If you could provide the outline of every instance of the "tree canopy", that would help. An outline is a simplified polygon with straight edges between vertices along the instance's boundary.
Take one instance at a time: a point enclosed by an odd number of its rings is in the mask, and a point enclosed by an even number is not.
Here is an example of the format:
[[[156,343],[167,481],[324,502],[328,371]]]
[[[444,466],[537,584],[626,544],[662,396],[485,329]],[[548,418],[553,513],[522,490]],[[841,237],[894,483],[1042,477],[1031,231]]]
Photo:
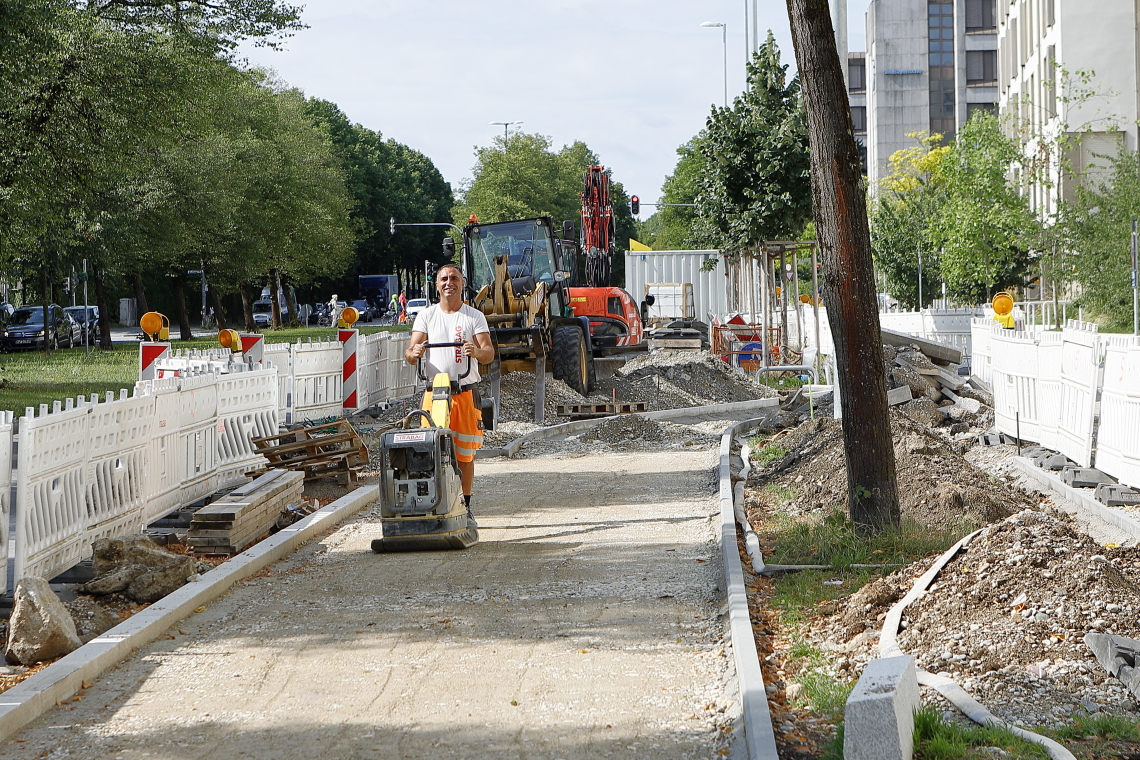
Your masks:
[[[698,221],[689,241],[697,247],[737,251],[765,240],[793,238],[811,216],[811,193],[807,131],[798,79],[788,80],[787,65],[780,62],[780,52],[771,33],[748,65],[748,88],[727,108],[714,108],[701,137],[693,142],[702,164],[696,174],[700,190],[696,197]]]

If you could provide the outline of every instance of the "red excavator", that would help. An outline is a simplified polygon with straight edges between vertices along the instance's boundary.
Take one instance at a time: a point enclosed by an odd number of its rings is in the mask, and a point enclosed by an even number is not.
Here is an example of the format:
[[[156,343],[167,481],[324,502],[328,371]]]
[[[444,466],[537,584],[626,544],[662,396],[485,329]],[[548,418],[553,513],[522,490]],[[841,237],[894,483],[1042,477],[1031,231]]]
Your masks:
[[[581,213],[582,224],[581,249],[585,259],[585,287],[569,287],[570,306],[576,316],[589,318],[592,348],[595,354],[612,352],[616,349],[644,346],[641,312],[635,301],[625,290],[610,285],[611,260],[614,250],[615,231],[612,206],[609,191],[609,177],[602,166],[591,166],[585,174]]]

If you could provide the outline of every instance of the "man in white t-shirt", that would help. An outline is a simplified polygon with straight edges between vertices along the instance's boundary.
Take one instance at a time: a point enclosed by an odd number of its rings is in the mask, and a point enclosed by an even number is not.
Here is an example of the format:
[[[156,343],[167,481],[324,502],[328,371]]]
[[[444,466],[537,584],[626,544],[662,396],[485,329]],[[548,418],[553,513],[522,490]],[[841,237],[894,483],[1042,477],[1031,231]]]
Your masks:
[[[409,364],[415,364],[429,351],[424,374],[429,378],[440,372],[446,372],[460,384],[460,393],[452,397],[451,428],[455,433],[456,456],[459,465],[463,495],[468,514],[469,527],[476,527],[470,506],[473,487],[475,451],[482,446],[481,411],[474,404],[471,389],[479,380],[478,363],[487,364],[494,360],[495,351],[490,339],[488,324],[484,313],[462,302],[465,280],[460,269],[452,264],[443,264],[437,272],[436,287],[440,297],[439,303],[421,311],[416,316],[405,358]],[[461,346],[427,349],[426,343],[461,343]],[[471,370],[467,377],[459,378],[467,369],[469,359]]]

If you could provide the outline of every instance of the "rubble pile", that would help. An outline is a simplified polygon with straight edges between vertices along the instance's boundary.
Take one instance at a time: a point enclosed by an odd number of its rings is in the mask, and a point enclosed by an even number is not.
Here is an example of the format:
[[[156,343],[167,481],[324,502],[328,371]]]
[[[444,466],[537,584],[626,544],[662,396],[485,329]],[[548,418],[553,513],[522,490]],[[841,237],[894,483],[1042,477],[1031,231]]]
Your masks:
[[[1023,510],[985,529],[941,571],[926,593],[905,610],[898,644],[929,672],[945,672],[999,717],[1023,725],[1056,725],[1086,711],[1123,712],[1140,719],[1140,709],[1123,684],[1105,672],[1083,640],[1088,631],[1135,637],[1140,633],[1140,549],[1103,548],[1056,517],[1035,510]],[[864,661],[873,658],[884,613],[911,588],[916,578],[930,566],[929,559],[872,582],[839,603],[810,633],[825,649],[844,652],[836,664],[841,675],[856,677]]]
[[[964,459],[965,444],[950,442],[897,410],[892,410],[891,419],[901,513],[923,525],[945,526],[961,523],[983,526],[1041,502],[1041,496],[1018,487],[1012,477],[993,478]],[[847,479],[841,420],[819,416],[771,440],[769,452],[781,455],[751,476],[749,486],[754,488],[746,506],[751,510],[765,509],[763,489],[772,486],[794,496],[778,506],[792,515],[828,514],[835,509],[846,509]],[[755,514],[752,519],[763,520],[761,515]]]
[[[500,380],[499,421],[533,423],[535,400],[535,374],[523,372],[513,372],[502,376]],[[583,397],[561,380],[556,380],[548,377],[545,386],[545,426],[567,422],[567,418],[557,416],[556,406],[563,405],[582,404],[588,401],[607,402],[609,398],[604,398],[599,395]],[[491,396],[490,382],[485,379],[480,385],[481,392],[486,398]]]
[[[972,428],[988,428],[992,423],[993,397],[988,392],[972,386],[968,378],[958,374],[958,365],[935,361],[926,356],[916,345],[898,348],[885,344],[882,348],[888,391],[908,387],[911,398],[907,400],[905,391],[901,395],[889,394],[888,398],[914,421],[932,427],[947,426],[951,435],[970,436]]]

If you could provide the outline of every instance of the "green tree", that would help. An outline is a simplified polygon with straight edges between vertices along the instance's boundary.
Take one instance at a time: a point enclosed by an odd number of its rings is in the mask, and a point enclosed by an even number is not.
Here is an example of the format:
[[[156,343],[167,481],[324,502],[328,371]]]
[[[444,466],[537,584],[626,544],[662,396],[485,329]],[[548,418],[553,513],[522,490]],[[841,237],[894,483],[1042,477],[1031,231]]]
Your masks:
[[[1105,319],[1106,327],[1114,329],[1131,329],[1133,315],[1130,243],[1132,220],[1140,218],[1140,155],[1121,146],[1111,161],[1108,175],[1100,181],[1091,181],[1077,187],[1075,200],[1071,207],[1065,227],[1067,236],[1068,266],[1080,288],[1076,301],[1088,311]]]
[[[1023,285],[1030,262],[1029,251],[1034,241],[1040,239],[1040,225],[1028,207],[1027,200],[1007,180],[1007,176],[1023,165],[1024,157],[1015,141],[1003,134],[996,116],[977,111],[963,127],[940,169],[946,191],[945,200],[932,223],[929,235],[931,242],[942,248],[940,270],[951,295],[968,302],[988,301],[994,291]]]
[[[940,168],[951,148],[947,146],[937,147],[942,135],[920,132],[907,135],[917,140],[915,146],[898,151],[889,158],[889,173],[879,184],[879,194],[870,202],[870,220],[873,252],[877,271],[884,276],[889,293],[909,308],[925,308],[939,293],[938,286],[940,279],[938,248],[932,244],[929,234],[930,220],[938,215],[945,200],[945,189]],[[920,255],[922,267],[922,302],[920,306],[918,284]]]
[[[736,251],[764,240],[792,238],[811,215],[811,194],[807,132],[798,78],[788,81],[786,65],[780,63],[780,53],[771,32],[748,66],[748,89],[727,108],[715,108],[707,121],[705,134],[695,147],[703,160],[699,176],[700,191],[696,200],[700,221],[689,241],[696,246]]]

